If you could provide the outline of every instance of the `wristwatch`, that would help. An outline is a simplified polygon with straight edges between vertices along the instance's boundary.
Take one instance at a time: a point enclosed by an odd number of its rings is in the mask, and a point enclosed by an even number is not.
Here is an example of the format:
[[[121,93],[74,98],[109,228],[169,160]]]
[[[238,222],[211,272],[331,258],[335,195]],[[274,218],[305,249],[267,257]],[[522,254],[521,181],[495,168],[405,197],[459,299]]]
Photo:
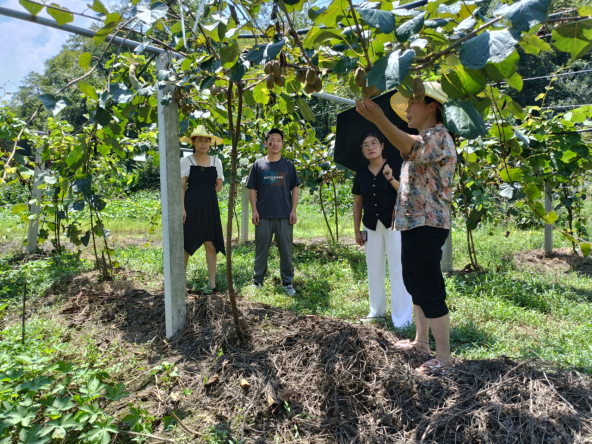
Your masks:
[[[389,182],[395,180],[393,176],[389,181],[388,179]]]

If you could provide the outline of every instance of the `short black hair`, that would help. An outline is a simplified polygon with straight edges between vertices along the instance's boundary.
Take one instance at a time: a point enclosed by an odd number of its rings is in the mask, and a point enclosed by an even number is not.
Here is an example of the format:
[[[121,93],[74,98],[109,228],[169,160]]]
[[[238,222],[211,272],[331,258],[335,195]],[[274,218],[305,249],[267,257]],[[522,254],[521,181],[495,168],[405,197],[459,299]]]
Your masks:
[[[385,142],[384,137],[380,132],[372,131],[368,131],[362,136],[360,145],[362,145],[364,141],[367,137],[374,137],[382,144],[386,143]]]
[[[270,135],[273,134],[279,134],[281,137],[283,142],[284,137],[283,132],[280,130],[276,128],[272,128],[274,129],[269,130],[265,136],[265,141],[267,141]]]

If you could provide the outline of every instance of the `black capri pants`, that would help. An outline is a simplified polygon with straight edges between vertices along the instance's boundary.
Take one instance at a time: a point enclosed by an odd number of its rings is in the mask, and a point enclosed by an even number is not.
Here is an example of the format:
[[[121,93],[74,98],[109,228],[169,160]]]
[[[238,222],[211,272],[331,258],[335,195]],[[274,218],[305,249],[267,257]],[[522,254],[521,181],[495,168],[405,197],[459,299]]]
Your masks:
[[[451,230],[426,226],[421,226],[408,230],[401,231],[401,239],[402,243],[401,254],[403,279],[406,289],[412,297],[413,304],[421,307],[426,318],[432,319],[442,317],[449,313],[445,300],[446,296],[445,282],[441,270],[440,264],[442,257],[442,248]]]

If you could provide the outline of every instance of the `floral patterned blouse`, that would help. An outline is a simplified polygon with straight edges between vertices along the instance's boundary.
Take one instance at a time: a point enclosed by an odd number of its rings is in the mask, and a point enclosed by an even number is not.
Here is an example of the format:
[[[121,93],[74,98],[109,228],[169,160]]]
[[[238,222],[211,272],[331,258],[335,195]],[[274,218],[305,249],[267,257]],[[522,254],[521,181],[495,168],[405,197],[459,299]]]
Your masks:
[[[413,136],[416,140],[411,153],[407,155],[401,154],[404,162],[401,169],[399,197],[395,209],[393,217],[393,229],[401,231],[408,230],[421,226],[429,226],[446,229],[450,229],[450,206],[453,196],[452,186],[457,158],[455,144],[449,133],[441,123],[426,129],[418,136]]]

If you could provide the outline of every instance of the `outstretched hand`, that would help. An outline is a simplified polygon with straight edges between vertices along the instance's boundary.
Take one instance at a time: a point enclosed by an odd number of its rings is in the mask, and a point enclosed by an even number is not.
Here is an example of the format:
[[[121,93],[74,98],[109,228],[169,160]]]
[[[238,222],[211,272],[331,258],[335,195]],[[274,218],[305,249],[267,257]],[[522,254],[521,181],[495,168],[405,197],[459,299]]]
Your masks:
[[[381,107],[368,98],[364,98],[362,102],[358,99],[355,100],[356,106],[356,110],[360,115],[373,123],[378,124],[382,120],[386,119],[384,112]]]

